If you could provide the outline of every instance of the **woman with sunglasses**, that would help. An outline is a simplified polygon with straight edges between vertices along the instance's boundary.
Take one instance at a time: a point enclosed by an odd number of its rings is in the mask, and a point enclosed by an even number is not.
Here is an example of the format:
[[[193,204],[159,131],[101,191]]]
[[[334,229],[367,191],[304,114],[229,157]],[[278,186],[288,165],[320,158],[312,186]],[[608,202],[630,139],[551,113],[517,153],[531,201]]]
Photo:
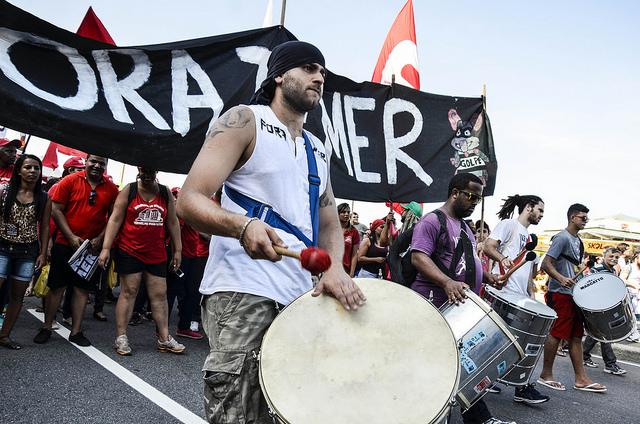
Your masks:
[[[42,191],[41,184],[42,163],[38,157],[26,153],[17,160],[9,184],[0,189],[0,287],[10,278],[10,299],[4,322],[0,331],[0,346],[16,350],[22,347],[9,337],[21,309],[25,293],[35,270],[41,268],[46,263],[46,253],[49,236],[49,222],[51,207],[47,194]]]
[[[131,355],[131,349],[126,332],[129,321],[131,319],[137,294],[143,279],[146,285],[152,316],[157,326],[157,349],[162,352],[181,353],[185,350],[185,346],[179,343],[169,334],[168,323],[167,287],[166,281],[168,256],[164,245],[167,233],[170,237],[173,255],[169,269],[177,274],[181,262],[182,246],[178,219],[175,210],[175,202],[167,187],[157,183],[157,170],[139,167],[139,174],[136,182],[130,184],[121,191],[117,198],[107,226],[101,253],[98,259],[99,265],[105,268],[109,262],[111,249],[116,241],[115,263],[122,287],[116,307],[116,330],[115,349],[118,354],[124,356]]]

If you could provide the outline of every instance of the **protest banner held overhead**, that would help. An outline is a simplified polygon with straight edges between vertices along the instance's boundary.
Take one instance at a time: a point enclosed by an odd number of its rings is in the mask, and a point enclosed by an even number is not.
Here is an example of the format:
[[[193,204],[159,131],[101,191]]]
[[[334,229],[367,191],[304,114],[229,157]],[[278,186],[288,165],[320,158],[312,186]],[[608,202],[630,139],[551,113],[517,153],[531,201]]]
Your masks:
[[[56,141],[69,147],[98,154],[131,164],[151,166],[164,171],[186,173],[200,148],[213,121],[230,107],[247,102],[266,75],[266,63],[273,46],[297,38],[283,27],[275,27],[165,44],[136,47],[117,47],[81,37],[52,25],[2,1],[0,5],[0,123],[14,129]],[[481,98],[453,97],[425,93],[395,84],[388,86],[366,82],[358,83],[329,71],[321,106],[307,116],[305,128],[325,142],[331,163],[331,176],[336,196],[365,201],[441,201],[446,198],[447,182],[456,172],[474,172],[487,182],[485,194],[493,194],[497,166],[489,122]]]

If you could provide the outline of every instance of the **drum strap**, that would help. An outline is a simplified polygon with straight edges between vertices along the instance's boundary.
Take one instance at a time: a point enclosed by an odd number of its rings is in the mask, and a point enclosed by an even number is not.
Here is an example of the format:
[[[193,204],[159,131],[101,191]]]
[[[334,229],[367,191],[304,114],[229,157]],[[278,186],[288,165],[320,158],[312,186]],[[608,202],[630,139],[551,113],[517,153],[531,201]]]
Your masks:
[[[439,258],[444,248],[443,244],[441,241],[442,236],[446,235],[448,240],[448,233],[446,223],[446,216],[439,208],[433,211],[439,219],[440,228],[436,241],[436,248],[431,258],[435,265],[446,275],[453,279],[456,277],[456,269],[464,254],[465,264],[465,277],[464,282],[472,288],[476,286],[475,269],[475,261],[473,245],[465,229],[469,227],[463,220],[459,220],[460,224],[460,236],[455,248],[449,268],[445,267]]]
[[[249,197],[225,185],[224,186],[225,194],[236,204],[247,211],[246,217],[256,217],[273,227],[284,231],[295,236],[307,246],[318,246],[319,212],[319,190],[321,181],[318,175],[318,170],[313,147],[311,141],[303,129],[303,136],[305,143],[305,149],[307,158],[309,190],[309,201],[311,217],[312,231],[312,238],[310,239],[300,230],[295,226],[287,221],[270,206]]]

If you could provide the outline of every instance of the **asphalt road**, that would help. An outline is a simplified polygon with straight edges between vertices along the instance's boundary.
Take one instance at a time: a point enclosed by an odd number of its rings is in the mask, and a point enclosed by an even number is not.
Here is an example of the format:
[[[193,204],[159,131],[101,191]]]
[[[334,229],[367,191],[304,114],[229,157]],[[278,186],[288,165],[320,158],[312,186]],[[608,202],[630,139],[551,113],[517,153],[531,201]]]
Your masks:
[[[134,376],[123,376],[126,383],[56,333],[46,345],[35,345],[32,340],[41,322],[26,309],[35,309],[39,302],[37,298],[28,298],[12,337],[24,347],[19,351],[0,350],[0,423],[179,423],[189,420],[174,418],[180,410],[191,411],[194,415],[203,416],[202,399],[201,366],[208,350],[206,341],[181,340],[188,348],[183,356],[157,352],[155,348],[154,325],[150,322],[128,329],[134,355],[130,357],[118,357],[112,347],[114,332],[113,305],[107,305],[105,311],[110,320],[105,323],[96,321],[91,317],[92,307],[88,307],[85,323],[85,334],[100,352],[91,350],[92,357],[104,357],[103,364],[111,359],[151,386],[139,389],[153,397],[156,389],[181,406],[168,404],[169,413],[130,386],[140,384]],[[540,391],[551,396],[551,401],[534,407],[517,404],[512,401],[513,389],[504,387],[502,395],[488,394],[485,398],[495,417],[513,420],[520,424],[547,423],[597,423],[640,424],[640,365],[619,364],[629,371],[625,376],[612,376],[602,372],[602,367],[588,371],[594,380],[608,386],[609,390],[606,394],[583,393],[572,389],[573,375],[569,358],[557,357],[555,376],[567,386],[567,391],[561,392],[539,387]],[[454,410],[451,423],[462,423],[458,412]],[[166,404],[166,399],[159,399],[159,403]]]

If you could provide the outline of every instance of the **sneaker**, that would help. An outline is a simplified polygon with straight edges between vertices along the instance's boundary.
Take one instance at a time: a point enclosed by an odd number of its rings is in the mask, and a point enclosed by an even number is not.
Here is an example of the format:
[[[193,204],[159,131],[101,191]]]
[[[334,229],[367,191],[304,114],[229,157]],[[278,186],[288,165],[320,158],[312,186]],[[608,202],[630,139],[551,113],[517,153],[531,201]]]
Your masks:
[[[485,424],[518,424],[514,421],[503,421],[493,417],[482,423]]]
[[[52,333],[52,330],[44,328],[41,328],[34,338],[33,341],[38,344],[43,344],[47,342],[50,338]]]
[[[199,325],[198,321],[191,321],[190,325],[190,329],[193,331],[198,332],[199,330]]]
[[[168,337],[170,338],[166,341],[157,340],[157,349],[161,352],[169,352],[178,354],[184,352],[185,346],[179,343],[171,336]]]
[[[607,366],[602,370],[606,373],[612,374],[615,375],[621,375],[626,374],[627,371],[621,368],[616,364],[615,364],[611,366]]]
[[[532,404],[538,404],[546,402],[550,400],[550,396],[543,395],[532,385],[527,385],[521,388],[519,387],[516,388],[514,397],[514,401],[523,403]]]
[[[204,336],[200,332],[189,329],[185,330],[179,329],[176,331],[176,335],[180,337],[191,338],[189,339],[199,340],[203,338]]]
[[[598,365],[590,359],[588,359],[584,361],[584,365],[590,368],[598,368]]]
[[[141,314],[137,313],[134,312],[129,322],[129,325],[134,326],[141,324],[143,322]]]
[[[122,356],[130,356],[131,354],[131,349],[129,345],[128,338],[126,335],[119,335],[115,340],[115,346],[116,353]]]
[[[57,330],[60,329],[60,328],[59,324],[55,321],[54,321],[51,326],[52,331],[53,330]]]
[[[79,346],[86,347],[91,346],[91,342],[83,335],[82,331],[81,331],[74,335],[70,335],[68,339],[71,342]]]
[[[63,324],[64,324],[70,327],[72,326],[72,317],[65,317],[67,318],[63,318]]]
[[[497,394],[501,393],[502,389],[496,385],[495,384],[486,389],[487,394],[488,393],[492,393]]]

